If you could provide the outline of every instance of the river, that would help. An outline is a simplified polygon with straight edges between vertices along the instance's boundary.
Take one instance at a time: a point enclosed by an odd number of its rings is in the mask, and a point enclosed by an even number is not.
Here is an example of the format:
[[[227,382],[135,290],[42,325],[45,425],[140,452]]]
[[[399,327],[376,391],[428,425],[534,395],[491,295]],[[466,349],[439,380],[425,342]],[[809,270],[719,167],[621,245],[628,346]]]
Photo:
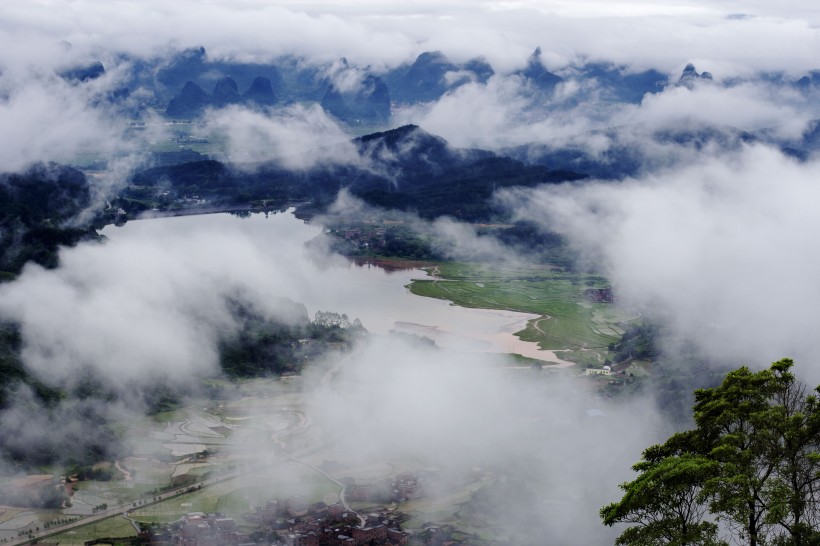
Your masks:
[[[321,227],[306,224],[289,213],[264,215],[260,213],[244,217],[222,214],[157,218],[130,221],[123,226],[108,226],[101,231],[112,243],[137,244],[142,241],[168,242],[179,248],[201,253],[194,241],[203,237],[214,239],[213,248],[236,247],[247,248],[276,263],[275,274],[284,276],[280,286],[287,286],[286,297],[305,305],[310,316],[321,310],[345,313],[350,319],[359,318],[368,331],[383,335],[393,330],[427,336],[446,349],[471,352],[514,353],[564,366],[573,365],[556,357],[553,351],[543,351],[534,343],[522,341],[513,335],[538,315],[510,311],[464,308],[446,301],[413,295],[407,287],[414,279],[429,278],[428,272],[420,269],[389,271],[374,265],[359,265],[338,256],[328,256],[322,252],[306,250],[305,244],[321,234]],[[193,242],[185,245],[186,237]]]

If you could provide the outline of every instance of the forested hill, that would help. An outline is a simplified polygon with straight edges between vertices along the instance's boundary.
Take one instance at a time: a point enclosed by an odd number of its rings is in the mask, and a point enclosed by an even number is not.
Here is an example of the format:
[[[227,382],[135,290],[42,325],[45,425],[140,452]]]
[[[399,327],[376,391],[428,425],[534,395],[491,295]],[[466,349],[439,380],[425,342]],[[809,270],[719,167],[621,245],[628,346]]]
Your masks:
[[[582,179],[584,175],[573,171],[551,170],[543,166],[531,165],[486,151],[453,148],[444,140],[411,125],[354,139],[355,157],[344,162],[321,162],[308,169],[292,170],[273,163],[237,166],[210,160],[154,168],[138,173],[132,178],[130,187],[121,194],[120,206],[131,214],[152,208],[169,209],[184,207],[186,202],[205,201],[212,205],[256,205],[269,207],[296,201],[309,201],[303,212],[320,212],[335,199],[342,188],[370,204],[391,209],[413,211],[426,218],[448,215],[467,221],[490,220],[494,213],[490,198],[495,190],[513,186],[530,186]]]
[[[18,273],[25,263],[32,261],[48,267],[57,265],[57,245],[72,245],[83,238],[96,236],[93,229],[72,223],[79,213],[91,206],[91,189],[83,173],[75,169],[53,163],[37,163],[22,173],[0,174],[0,273],[5,277]]]

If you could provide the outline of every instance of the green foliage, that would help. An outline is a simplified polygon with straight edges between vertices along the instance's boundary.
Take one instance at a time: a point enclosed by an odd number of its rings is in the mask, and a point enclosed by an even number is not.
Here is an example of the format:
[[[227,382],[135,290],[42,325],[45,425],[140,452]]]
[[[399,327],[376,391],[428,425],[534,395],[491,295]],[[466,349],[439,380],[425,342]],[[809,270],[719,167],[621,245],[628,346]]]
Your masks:
[[[9,323],[0,323],[0,408],[5,406],[7,399],[7,392],[18,382],[27,378],[28,376],[24,369],[19,355],[21,340],[19,330],[16,326]]]
[[[609,349],[614,352],[613,362],[618,363],[629,359],[646,360],[654,360],[658,355],[658,353],[655,340],[658,332],[657,326],[650,324],[637,324],[629,327],[618,342],[610,345]]]
[[[67,469],[67,473],[81,481],[110,481],[116,478],[119,474],[116,468],[110,464],[99,464],[95,465],[73,465]]]
[[[90,186],[81,171],[52,163],[47,164],[39,163],[22,173],[0,175],[0,271],[17,274],[27,262],[33,261],[47,267],[55,267],[57,263],[57,250],[59,246],[71,246],[83,238],[94,238],[94,231],[87,226],[79,227],[68,225],[80,212],[91,204]]]
[[[9,393],[22,384],[26,384],[31,387],[35,395],[48,407],[52,407],[63,398],[63,393],[59,390],[46,385],[31,375],[25,370],[20,356],[21,340],[19,329],[16,324],[5,322],[0,322],[0,409],[5,408],[8,402]]]
[[[624,531],[615,543],[619,545],[717,545],[717,526],[712,522],[702,520],[706,511],[703,493],[703,483],[717,474],[719,466],[714,461],[699,455],[680,451],[676,446],[683,438],[680,434],[661,446],[652,446],[644,452],[642,461],[633,466],[633,470],[640,473],[638,478],[620,486],[626,493],[620,501],[602,508],[600,513],[604,523],[610,525],[621,522],[638,524]]]
[[[302,333],[276,323],[263,323],[246,325],[238,334],[220,343],[220,356],[223,370],[230,375],[237,376],[250,376],[263,375],[268,373],[279,374],[290,371],[298,371],[296,352],[296,347]]]
[[[360,329],[362,328],[361,322],[356,318],[352,323],[349,319],[346,314],[342,314],[334,312],[324,311],[317,311],[314,318],[313,324],[316,326],[330,328],[337,327],[343,329],[354,327]]]
[[[665,444],[649,447],[634,468],[639,478],[620,487],[626,492],[621,500],[601,509],[604,524],[627,523],[637,524],[622,533],[617,543],[621,545],[665,544],[719,544],[714,521],[722,521],[734,541],[756,546],[768,544],[797,545],[817,544],[820,536],[820,404],[815,394],[806,394],[806,388],[791,374],[792,360],[782,359],[766,370],[754,373],[745,367],[730,372],[718,387],[696,390],[694,410],[695,429],[672,436]]]
[[[432,232],[414,229],[413,225],[404,222],[401,215],[385,213],[382,221],[354,222],[335,222],[329,226],[325,234],[329,239],[329,249],[344,256],[355,257],[384,257],[423,261],[443,261],[457,249],[454,242],[446,241]],[[501,236],[515,227],[503,226],[477,228],[479,236],[498,236],[499,240],[503,240]],[[534,256],[537,250],[527,248],[528,255]]]
[[[744,367],[729,373],[721,385],[714,389],[704,389],[696,391],[695,419],[701,439],[710,457],[722,464],[719,477],[707,481],[705,485],[709,496],[711,510],[740,526],[744,535],[748,535],[750,544],[760,543],[759,538],[765,533],[767,505],[766,492],[780,459],[766,449],[767,444],[776,443],[775,433],[769,407],[775,385],[770,371],[755,373]]]
[[[155,381],[145,387],[142,393],[146,408],[147,415],[156,415],[162,413],[173,411],[179,408],[180,402],[180,393],[165,382]]]
[[[246,309],[238,309],[241,326],[238,332],[222,340],[219,347],[221,367],[228,375],[236,377],[249,377],[271,375],[278,375],[300,371],[304,362],[325,352],[332,342],[348,347],[355,338],[366,332],[358,319],[350,320],[344,314],[322,311],[317,312],[315,320],[306,324],[288,325],[255,314]]]

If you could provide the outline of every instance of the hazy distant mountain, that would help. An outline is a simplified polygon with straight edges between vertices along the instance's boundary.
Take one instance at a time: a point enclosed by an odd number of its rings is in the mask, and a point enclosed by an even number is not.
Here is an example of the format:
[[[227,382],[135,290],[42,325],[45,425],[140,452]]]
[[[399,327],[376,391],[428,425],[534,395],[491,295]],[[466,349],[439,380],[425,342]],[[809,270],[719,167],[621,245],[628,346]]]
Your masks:
[[[679,85],[690,87],[698,80],[713,80],[713,75],[709,72],[698,73],[693,63],[688,63],[684,69],[677,83]]]
[[[473,163],[480,160],[495,157],[495,153],[484,150],[470,149],[457,149],[450,146],[445,139],[427,132],[415,125],[407,125],[392,130],[370,134],[354,139],[355,144],[361,157],[371,163],[411,177],[435,176],[448,169]]]
[[[656,70],[651,69],[636,73],[630,72],[626,66],[619,66],[609,63],[589,63],[573,70],[579,79],[594,79],[598,84],[597,89],[602,92],[602,98],[606,100],[639,104],[646,94],[659,93],[668,85],[669,76]]]
[[[385,124],[390,118],[390,93],[384,82],[378,76],[366,75],[354,89],[341,89],[333,85],[323,67],[303,63],[298,59],[286,57],[278,60],[276,64],[244,63],[208,60],[204,48],[184,50],[157,71],[157,80],[163,87],[162,94],[174,88],[183,90],[170,98],[166,111],[167,115],[178,118],[197,117],[207,105],[218,108],[233,104],[249,104],[259,106],[269,106],[279,103],[283,96],[289,101],[318,101],[330,113],[340,120],[355,124]],[[202,89],[213,87],[213,93],[209,95]],[[247,89],[241,94],[240,89]]]
[[[329,85],[321,101],[322,107],[329,113],[342,120],[353,123],[385,124],[389,121],[391,112],[390,101],[390,94],[387,87],[381,79],[375,76],[367,75],[354,89],[342,92],[333,85]]]
[[[212,103],[216,108],[227,106],[227,105],[240,103],[243,100],[241,99],[236,81],[229,77],[224,77],[219,79],[215,85],[211,98]]]
[[[211,88],[220,78],[231,77],[240,89],[250,88],[257,77],[266,78],[271,84],[271,91],[282,101],[325,101],[334,109],[332,113],[342,119],[359,116],[370,110],[362,104],[384,104],[384,97],[402,103],[426,102],[440,98],[445,92],[471,81],[485,83],[495,72],[484,59],[474,59],[460,65],[452,63],[441,52],[427,52],[420,54],[412,64],[403,65],[389,71],[381,77],[369,73],[362,81],[362,89],[358,91],[340,90],[336,85],[332,91],[325,67],[293,57],[282,57],[271,63],[248,63],[209,59],[204,48],[194,48],[179,52],[156,69],[157,94],[169,98],[189,80],[204,88]],[[373,107],[377,110],[364,117],[384,118],[384,106]],[[340,103],[334,93],[344,95]]]
[[[605,150],[593,150],[583,144],[589,139],[581,138],[579,144],[568,143],[561,146],[551,146],[543,144],[530,144],[507,149],[503,152],[526,163],[540,165],[553,169],[564,169],[580,172],[596,178],[607,179],[620,179],[631,176],[635,176],[660,168],[666,168],[687,160],[703,150],[738,151],[743,145],[755,142],[766,142],[760,136],[731,127],[692,123],[687,125],[673,126],[660,129],[650,129],[641,125],[627,126],[589,133],[587,137],[605,137],[609,144]]]
[[[271,88],[270,81],[265,78],[256,78],[249,89],[241,96],[237,84],[231,77],[220,78],[215,85],[212,95],[207,94],[199,85],[191,81],[187,82],[178,95],[171,99],[166,110],[166,115],[170,117],[187,119],[199,116],[207,106],[219,108],[234,104],[241,104],[270,105],[276,103],[276,98]]]
[[[438,99],[447,91],[448,86],[444,76],[448,73],[458,71],[458,67],[448,61],[441,52],[426,52],[419,55],[411,65],[399,68],[386,76],[388,83],[394,90],[393,94],[395,99],[400,102],[410,103],[417,102],[427,102]]]
[[[482,59],[474,59],[462,65],[457,65],[449,61],[440,51],[421,53],[412,64],[400,66],[386,74],[384,78],[391,92],[393,99],[401,103],[408,103],[427,102],[437,100],[448,91],[470,81],[476,81],[484,83],[494,74],[492,67]]]
[[[199,48],[187,49],[175,54],[167,63],[159,68],[156,73],[156,80],[163,85],[169,88],[176,88],[190,81],[195,82],[206,70],[205,60],[206,54],[204,46]]]
[[[267,79],[271,84],[272,91],[278,94],[284,87],[283,78],[276,64],[235,62],[223,60],[209,60],[205,48],[193,48],[184,50],[174,55],[156,69],[156,80],[159,85],[155,90],[162,96],[167,96],[183,86],[186,82],[191,81],[206,89],[212,89],[220,79],[228,77],[234,80],[239,89],[247,89],[251,87],[255,79],[261,77]]]
[[[810,122],[807,128],[801,136],[802,143],[805,148],[809,150],[816,150],[820,149],[820,120],[816,119]]]
[[[497,189],[514,186],[526,186],[580,179],[585,175],[563,170],[552,170],[539,166],[526,165],[519,161],[482,150],[454,149],[442,139],[411,125],[385,132],[366,136],[355,141],[363,157],[372,158],[376,164],[386,166],[394,177],[380,180],[365,180],[350,186],[350,191],[370,203],[384,207],[417,211],[422,217],[435,217],[447,215],[466,220],[490,219],[494,213],[491,196]]]
[[[525,68],[516,72],[537,89],[547,92],[552,92],[556,86],[562,82],[563,78],[547,70],[544,66],[541,59],[542,53],[541,48],[537,47],[529,58]]]
[[[820,70],[814,70],[807,75],[800,78],[796,83],[797,87],[802,90],[808,90],[812,88],[820,87]]]
[[[195,117],[202,113],[207,106],[211,103],[211,97],[198,85],[192,81],[188,81],[177,96],[170,101],[166,110],[166,116],[178,118],[190,118]]]
[[[486,84],[496,71],[486,60],[478,58],[462,63],[453,62],[439,51],[423,52],[412,62],[378,73],[346,61],[318,62],[291,55],[255,62],[210,58],[202,47],[173,52],[170,56],[139,58],[132,55],[118,55],[113,62],[120,68],[125,67],[122,87],[108,98],[112,103],[129,96],[139,97],[136,103],[123,104],[133,117],[148,108],[167,108],[171,117],[195,117],[202,109],[202,94],[191,89],[181,92],[189,81],[203,90],[214,90],[207,103],[215,106],[238,103],[264,105],[318,102],[337,119],[352,125],[386,125],[390,117],[390,104],[415,104],[431,102],[467,83]],[[525,67],[511,73],[527,82],[530,93],[535,93],[534,108],[568,108],[586,101],[639,103],[646,94],[662,92],[669,85],[691,86],[700,81],[713,80],[709,72],[699,72],[691,63],[677,76],[650,69],[635,73],[630,66],[599,62],[582,63],[564,67],[554,72],[546,68],[540,48],[536,48],[526,61]],[[798,79],[784,72],[775,71],[742,78],[725,78],[714,83],[726,87],[757,81],[794,88],[809,94],[820,86],[820,71],[812,71]],[[96,61],[70,68],[59,74],[69,81],[82,82],[104,75],[106,69]],[[557,104],[551,99],[555,88],[564,81],[574,81],[574,92]],[[358,80],[358,87],[349,83]]]
[[[256,77],[253,81],[250,87],[241,97],[245,102],[261,106],[269,106],[277,103],[277,98],[273,91],[271,82],[268,78],[262,77]]]

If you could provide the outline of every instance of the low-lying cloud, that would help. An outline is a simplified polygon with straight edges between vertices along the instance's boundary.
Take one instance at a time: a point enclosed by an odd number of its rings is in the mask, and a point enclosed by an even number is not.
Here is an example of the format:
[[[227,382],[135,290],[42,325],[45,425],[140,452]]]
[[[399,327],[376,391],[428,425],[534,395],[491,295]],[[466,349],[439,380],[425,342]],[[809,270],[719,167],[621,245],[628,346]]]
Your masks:
[[[309,316],[326,308],[360,318],[375,334],[358,343],[349,355],[335,355],[306,369],[307,414],[323,441],[322,457],[358,467],[401,458],[432,473],[425,486],[432,496],[469,481],[491,486],[486,490],[495,507],[492,514],[476,513],[473,517],[508,526],[513,542],[526,543],[543,532],[567,545],[609,540],[614,533],[597,523],[597,508],[613,498],[642,447],[662,436],[663,424],[649,401],[639,399],[624,405],[605,403],[558,374],[514,367],[505,355],[446,351],[387,335],[393,309],[402,309],[407,297],[383,270],[359,268],[337,259],[320,263],[303,246],[321,231],[284,214],[241,219],[228,215],[151,219],[104,230],[110,239],[103,243],[84,243],[61,252],[61,267],[52,271],[29,265],[17,280],[0,286],[0,317],[20,323],[25,366],[46,385],[71,387],[82,376],[121,396],[126,405],[97,399],[71,400],[49,409],[24,388],[11,395],[9,408],[0,415],[0,436],[18,435],[6,452],[73,441],[79,452],[65,452],[66,460],[82,459],[87,448],[101,449],[100,455],[118,456],[120,447],[115,438],[103,435],[76,437],[95,422],[132,419],[134,391],[158,381],[172,388],[195,385],[199,378],[218,375],[217,339],[238,327],[229,305],[239,300],[260,314],[283,322],[304,320],[291,302],[303,303]],[[476,237],[461,232],[464,227],[447,221],[427,226],[428,233],[455,230],[458,237]],[[337,204],[350,212],[373,213],[356,201]],[[246,457],[255,441],[242,435],[241,450]]]
[[[95,86],[73,85],[51,75],[5,86],[4,77],[0,79],[0,171],[19,171],[34,162],[46,160],[62,162],[77,161],[82,153],[94,158],[132,151],[134,146],[126,142],[124,135],[128,123],[104,108],[91,104],[100,97]]]
[[[6,45],[22,39],[41,50],[44,43],[66,40],[82,49],[113,48],[146,55],[172,40],[184,47],[204,45],[218,55],[252,55],[263,58],[299,51],[310,57],[359,59],[363,64],[397,64],[425,50],[440,50],[461,61],[481,54],[504,72],[519,66],[536,45],[540,45],[559,61],[567,62],[581,55],[646,67],[668,69],[691,60],[723,62],[734,69],[803,70],[813,67],[818,13],[809,2],[769,5],[758,2],[734,2],[731,7],[713,0],[703,0],[676,5],[641,2],[610,7],[599,2],[469,2],[462,0],[439,2],[415,2],[404,5],[364,2],[297,2],[289,1],[201,2],[194,0],[176,2],[88,1],[47,4],[11,1],[4,11]],[[731,17],[742,12],[746,17]]]
[[[812,364],[820,348],[814,328],[820,295],[817,247],[820,161],[800,163],[759,144],[701,148],[650,139],[657,130],[717,127],[794,139],[818,116],[816,91],[798,92],[789,84],[815,67],[820,12],[809,1],[777,5],[757,1],[630,4],[613,8],[598,2],[333,2],[80,1],[43,3],[9,0],[0,16],[0,171],[15,171],[41,159],[69,162],[87,157],[113,158],[104,187],[117,186],[136,165],[149,143],[164,140],[163,122],[152,123],[149,92],[132,88],[132,97],[109,101],[140,57],[158,63],[180,48],[205,46],[210,58],[265,62],[290,54],[321,67],[340,90],[353,89],[365,73],[382,74],[425,51],[440,50],[456,63],[483,55],[498,73],[485,84],[470,80],[434,103],[395,111],[396,123],[413,122],[459,146],[498,149],[533,143],[580,148],[599,159],[615,146],[634,146],[648,159],[638,178],[504,191],[499,198],[516,217],[564,234],[584,258],[610,276],[617,298],[699,344],[710,356],[760,366],[783,356],[795,357],[810,380],[820,381],[820,368]],[[309,316],[321,309],[347,313],[381,335],[387,321],[366,308],[372,301],[399,306],[377,291],[386,273],[374,270],[363,284],[358,270],[334,256],[306,257],[304,245],[321,231],[284,215],[244,220],[223,216],[131,222],[121,233],[109,227],[110,241],[61,250],[61,267],[50,271],[30,264],[17,280],[0,285],[0,318],[20,324],[25,367],[48,386],[71,386],[89,375],[119,394],[160,379],[174,386],[219,373],[217,340],[239,327],[230,306],[238,300],[267,317],[287,322],[305,319],[292,303],[303,304]],[[375,336],[332,367],[329,384],[318,377],[310,399],[317,425],[328,431],[332,456],[363,462],[402,456],[414,459],[448,479],[470,472],[504,475],[529,486],[536,510],[521,525],[524,544],[548,537],[562,545],[610,541],[614,533],[597,525],[597,508],[614,498],[641,448],[663,436],[653,406],[641,399],[622,406],[607,404],[544,372],[498,369],[504,357],[465,355],[409,345],[401,340]],[[260,112],[234,106],[205,112],[204,127],[224,139],[232,163],[276,162],[290,169],[361,161],[344,130],[318,106],[290,105]],[[22,450],[60,429],[59,442],[77,442],[91,416],[127,411],[92,399],[62,402],[63,416],[23,387],[13,393],[0,421],[3,437],[16,437]],[[600,81],[575,79],[573,66],[608,60],[635,72],[653,67],[671,74],[670,87],[635,104],[612,103]],[[455,259],[527,260],[468,225],[443,218],[428,224],[411,215],[397,216],[415,231],[444,243],[440,250]],[[541,92],[516,73],[536,46],[544,48],[543,64],[566,78],[553,92]],[[342,221],[382,215],[343,192],[328,218]],[[91,59],[103,60],[107,73],[96,80],[70,83],[56,74]],[[675,88],[675,78],[689,61],[715,74],[715,81]],[[503,507],[520,496],[496,499],[499,517],[514,521],[522,514]],[[131,130],[129,117],[139,110],[150,120],[145,131]],[[771,83],[743,83],[762,71],[774,72]],[[465,74],[449,73],[449,83],[460,82]]]
[[[282,108],[259,111],[236,106],[207,111],[204,117],[205,126],[199,130],[209,135],[226,138],[226,158],[233,163],[255,163],[271,161],[293,170],[307,169],[319,165],[349,164],[361,162],[358,153],[350,138],[335,121],[318,104],[309,106],[295,105]]]
[[[617,484],[630,477],[629,467],[642,447],[657,440],[663,427],[651,404],[638,399],[628,404],[610,404],[583,390],[573,379],[543,371],[502,368],[509,363],[505,357],[448,352],[410,345],[402,339],[380,338],[360,346],[328,371],[322,388],[315,389],[309,399],[309,412],[329,443],[329,451],[321,456],[354,468],[399,460],[430,473],[424,484],[429,496],[451,498],[465,482],[484,485],[493,505],[491,513],[472,513],[468,497],[457,507],[459,520],[493,528],[511,544],[533,544],[549,536],[549,542],[573,545],[607,543],[615,534],[597,523],[597,510],[617,495]],[[422,514],[434,522],[440,515]]]
[[[730,127],[747,131],[771,129],[786,137],[797,137],[805,128],[809,120],[820,116],[820,112],[812,99],[801,94],[795,89],[757,83],[742,84],[726,88],[707,81],[691,89],[684,86],[671,88],[657,95],[646,95],[639,109],[619,117],[615,122],[629,119],[659,128],[690,122],[721,127]]]
[[[313,219],[312,223],[319,225],[332,225],[367,222],[400,225],[416,235],[428,238],[433,251],[445,258],[462,261],[493,263],[518,264],[527,262],[526,249],[510,249],[492,236],[479,234],[478,230],[479,226],[459,221],[451,217],[443,216],[431,221],[420,218],[417,214],[395,211],[388,211],[369,205],[346,190],[342,190],[325,213]]]
[[[555,145],[575,140],[591,141],[599,150],[607,144],[589,133],[605,128],[637,123],[671,123],[685,119],[744,130],[771,129],[781,136],[796,135],[808,120],[819,116],[814,100],[786,87],[745,84],[726,89],[720,85],[738,78],[750,78],[762,71],[793,81],[816,68],[812,45],[816,42],[818,15],[813,6],[763,6],[756,2],[741,2],[730,9],[716,2],[704,0],[679,6],[634,3],[610,12],[595,2],[425,2],[393,7],[369,2],[354,6],[337,2],[177,2],[59,2],[50,6],[16,0],[9,3],[0,19],[0,116],[1,170],[18,170],[37,160],[73,161],[85,153],[101,155],[132,153],[145,147],[145,141],[122,134],[131,116],[98,100],[114,89],[143,59],[151,59],[148,70],[180,48],[205,46],[210,58],[264,63],[291,54],[318,68],[343,91],[356,85],[366,72],[378,74],[412,60],[423,51],[440,50],[456,63],[483,56],[499,74],[488,83],[468,82],[433,105],[397,112],[395,123],[414,122],[460,146],[505,147],[534,142]],[[310,107],[290,107],[284,116],[267,117],[231,108],[211,113],[210,120],[231,137],[230,156],[246,162],[282,155],[297,169],[305,162],[305,135],[335,141],[342,131]],[[669,90],[646,98],[641,106],[614,106],[596,88],[595,80],[579,81],[572,77],[574,66],[601,61],[614,62],[627,72],[655,68],[676,76],[688,61],[715,74],[717,84]],[[534,97],[527,84],[513,72],[523,67],[535,46],[542,46],[545,66],[567,78],[548,99]],[[54,73],[98,58],[108,71],[103,78],[74,86],[59,79]],[[151,101],[132,88],[133,106],[142,108]],[[148,83],[155,74],[144,73],[140,82]],[[461,78],[458,73],[449,73],[451,82]]]
[[[639,105],[606,100],[607,88],[595,79],[577,79],[571,75],[551,93],[534,92],[532,85],[520,76],[495,75],[485,84],[474,82],[463,85],[448,93],[435,103],[404,108],[395,112],[396,121],[416,123],[458,147],[479,147],[493,150],[535,144],[557,149],[566,147],[583,149],[592,157],[598,157],[614,146],[624,145],[644,152],[651,163],[663,155],[673,157],[684,152],[684,146],[659,146],[652,134],[659,131],[728,131],[765,132],[767,136],[785,140],[798,138],[812,120],[820,117],[814,93],[802,93],[793,87],[761,82],[749,82],[726,86],[712,81],[701,81],[692,86],[676,86],[674,74],[662,92],[645,94]]]
[[[285,228],[267,238],[262,237],[258,223],[230,223],[231,217],[214,217],[205,222],[158,219],[129,223],[126,237],[113,233],[111,240],[101,244],[86,243],[61,252],[61,267],[52,271],[30,264],[16,281],[2,285],[0,311],[4,318],[20,323],[24,344],[22,357],[29,368],[48,382],[65,383],[86,367],[110,385],[167,375],[174,381],[218,372],[216,344],[221,333],[236,327],[228,306],[231,297],[242,301],[248,290],[264,315],[288,321],[298,318],[286,315],[290,308],[281,309],[281,299],[288,297],[292,286],[302,284],[299,263],[288,256],[301,256],[303,238]],[[256,228],[255,237],[245,230]]]
[[[268,218],[258,215],[243,220],[227,215],[155,219],[129,222],[124,228],[109,227],[103,232],[111,237],[103,243],[85,243],[60,250],[60,267],[51,271],[30,263],[16,281],[0,285],[0,317],[20,324],[24,343],[22,356],[28,368],[45,381],[55,384],[69,383],[80,372],[88,369],[111,386],[148,380],[159,375],[182,381],[218,372],[217,344],[220,338],[238,327],[229,307],[235,300],[252,306],[258,314],[287,323],[302,320],[287,301],[305,305],[310,317],[318,310],[332,310],[360,317],[357,309],[370,308],[379,317],[378,305],[367,304],[367,294],[377,289],[363,285],[355,267],[338,256],[317,255],[316,244],[309,253],[303,245],[320,234],[322,228],[305,225],[288,214],[274,214]],[[428,224],[407,214],[408,226],[425,234],[437,234],[456,257],[477,256],[512,257],[494,239],[479,237],[471,227],[447,219]],[[343,193],[334,210],[375,217],[382,213]],[[373,283],[386,274],[376,269],[369,274]],[[362,316],[366,329],[374,321]]]
[[[599,265],[611,280],[619,300],[672,325],[675,332],[696,341],[710,355],[760,367],[786,355],[806,364],[801,370],[813,381],[820,380],[820,369],[813,363],[820,347],[813,333],[820,293],[815,280],[820,273],[820,259],[814,249],[814,235],[820,227],[814,205],[820,197],[820,162],[802,164],[764,146],[746,146],[739,153],[705,158],[690,166],[616,183],[591,183],[506,192],[500,197],[518,217],[534,221],[551,230],[561,232],[593,263]]]

